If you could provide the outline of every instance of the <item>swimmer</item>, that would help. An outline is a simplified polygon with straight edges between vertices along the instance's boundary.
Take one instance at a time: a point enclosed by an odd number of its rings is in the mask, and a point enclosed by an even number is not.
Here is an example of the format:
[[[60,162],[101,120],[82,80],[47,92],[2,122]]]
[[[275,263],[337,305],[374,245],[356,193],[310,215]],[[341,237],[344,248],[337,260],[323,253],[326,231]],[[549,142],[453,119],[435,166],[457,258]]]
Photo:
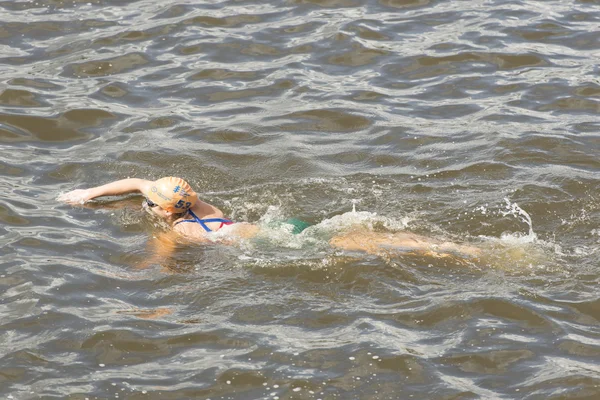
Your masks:
[[[207,234],[228,227],[231,239],[219,242],[231,244],[238,239],[247,239],[256,236],[261,229],[256,225],[244,222],[235,222],[225,217],[223,212],[216,207],[199,199],[196,193],[185,180],[175,177],[165,177],[154,181],[132,178],[120,180],[101,186],[85,189],[77,189],[59,196],[57,200],[72,204],[83,204],[98,197],[123,195],[133,193],[140,193],[145,197],[143,207],[169,225],[172,235],[162,235],[159,239],[162,244],[156,248],[156,255],[164,257],[169,254],[180,239],[198,243],[211,241]],[[447,242],[442,242],[411,233],[385,233],[354,229],[348,232],[333,237],[329,242],[332,247],[343,250],[364,252],[378,255],[393,252],[439,257],[447,257],[456,256],[464,258],[478,257],[480,252],[479,248]]]
[[[224,216],[223,212],[216,207],[200,200],[195,192],[185,180],[175,177],[165,177],[154,181],[132,178],[112,182],[105,185],[86,189],[78,189],[59,196],[58,200],[71,204],[83,204],[95,198],[107,196],[116,196],[133,193],[141,193],[145,198],[142,206],[156,216],[168,223],[172,231],[188,239],[196,241],[206,241],[206,233],[217,231],[225,226],[235,223]],[[240,236],[248,236],[252,229],[245,229]]]

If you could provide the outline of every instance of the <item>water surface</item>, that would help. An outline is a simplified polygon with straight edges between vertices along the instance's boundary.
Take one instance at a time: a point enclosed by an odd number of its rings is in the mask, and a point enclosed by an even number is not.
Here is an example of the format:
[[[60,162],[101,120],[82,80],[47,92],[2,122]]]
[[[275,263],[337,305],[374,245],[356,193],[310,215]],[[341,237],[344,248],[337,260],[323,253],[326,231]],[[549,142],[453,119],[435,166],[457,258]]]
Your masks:
[[[142,399],[593,399],[600,396],[599,274],[597,257],[600,240],[598,63],[600,6],[590,1],[424,1],[374,0],[236,1],[0,0],[0,234],[0,394],[7,398]],[[55,201],[59,193],[128,177],[154,179],[167,175],[184,176],[205,200],[218,205],[234,220],[262,224],[264,236],[237,246],[179,247],[173,256],[147,269],[135,268],[150,255],[147,244],[160,229],[141,208],[141,198],[111,199],[85,207],[70,207]],[[466,261],[391,253],[375,256],[331,249],[327,240],[353,223],[380,232],[410,231],[438,239],[481,246],[486,260]],[[297,217],[316,225],[297,237],[271,221]]]

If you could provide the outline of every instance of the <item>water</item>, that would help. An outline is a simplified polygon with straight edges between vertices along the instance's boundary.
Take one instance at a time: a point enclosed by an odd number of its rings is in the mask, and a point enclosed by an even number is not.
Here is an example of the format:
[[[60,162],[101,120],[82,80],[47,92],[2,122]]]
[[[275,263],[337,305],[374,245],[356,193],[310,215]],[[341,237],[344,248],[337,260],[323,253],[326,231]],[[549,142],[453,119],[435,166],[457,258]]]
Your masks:
[[[589,1],[376,1],[332,0],[266,2],[250,1],[7,1],[0,1],[0,173],[0,241],[0,393],[4,398],[139,399],[476,399],[592,399],[600,397],[599,278],[597,256],[600,241],[598,99],[599,5]],[[57,203],[59,193],[128,177],[152,179],[167,175],[181,176],[231,218],[263,225],[261,238],[234,246],[179,246],[171,257],[146,269],[135,268],[150,256],[152,239],[161,229],[141,208],[141,198],[108,199],[80,208]],[[387,253],[377,256],[331,249],[328,238],[354,224],[378,232],[406,231],[482,248],[482,260],[461,260]],[[294,217],[314,224],[299,236],[272,222]]]

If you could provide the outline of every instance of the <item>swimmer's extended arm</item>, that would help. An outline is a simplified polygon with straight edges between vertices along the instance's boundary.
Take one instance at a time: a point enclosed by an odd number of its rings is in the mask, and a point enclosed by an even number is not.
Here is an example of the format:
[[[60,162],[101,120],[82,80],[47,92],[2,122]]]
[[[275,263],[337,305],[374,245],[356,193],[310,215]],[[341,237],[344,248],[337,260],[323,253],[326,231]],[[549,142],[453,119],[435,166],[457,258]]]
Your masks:
[[[145,194],[149,191],[152,181],[134,178],[125,179],[116,181],[100,186],[87,189],[79,189],[63,194],[58,197],[58,200],[71,204],[83,204],[88,201],[98,197],[107,196],[115,196],[137,192]]]

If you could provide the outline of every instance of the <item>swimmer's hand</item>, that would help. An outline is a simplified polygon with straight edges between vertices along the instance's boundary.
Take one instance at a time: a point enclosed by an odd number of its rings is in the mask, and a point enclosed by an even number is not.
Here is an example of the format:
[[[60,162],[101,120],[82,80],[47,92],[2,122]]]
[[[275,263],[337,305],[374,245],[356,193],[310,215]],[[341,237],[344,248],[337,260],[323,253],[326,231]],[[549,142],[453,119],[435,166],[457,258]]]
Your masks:
[[[91,194],[89,189],[78,189],[59,195],[57,200],[68,204],[75,205],[81,205],[92,199]]]

